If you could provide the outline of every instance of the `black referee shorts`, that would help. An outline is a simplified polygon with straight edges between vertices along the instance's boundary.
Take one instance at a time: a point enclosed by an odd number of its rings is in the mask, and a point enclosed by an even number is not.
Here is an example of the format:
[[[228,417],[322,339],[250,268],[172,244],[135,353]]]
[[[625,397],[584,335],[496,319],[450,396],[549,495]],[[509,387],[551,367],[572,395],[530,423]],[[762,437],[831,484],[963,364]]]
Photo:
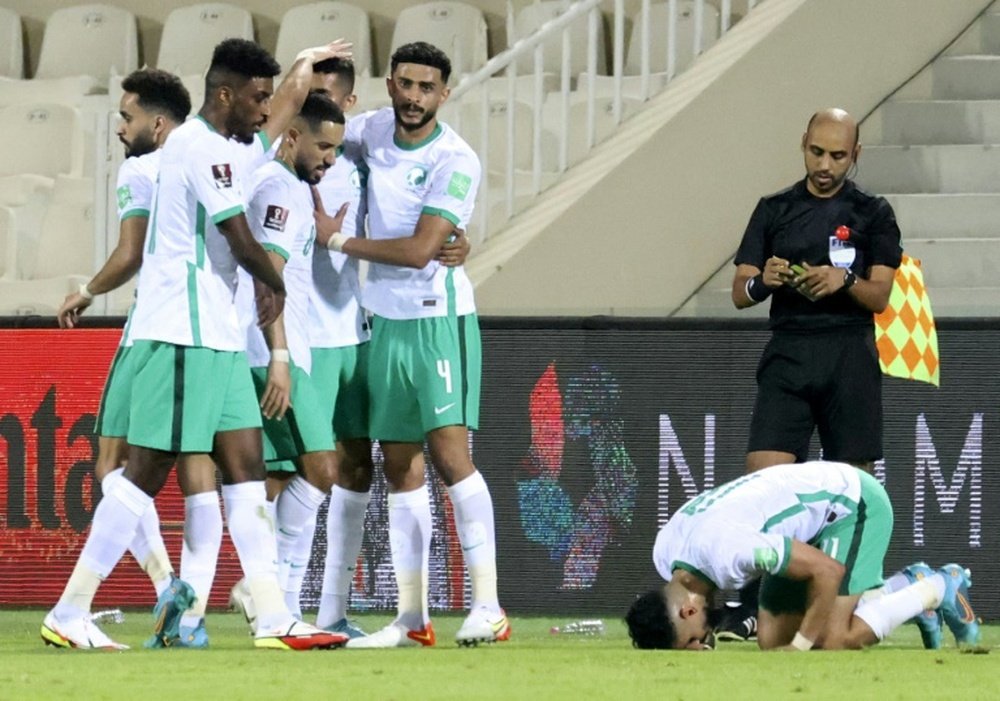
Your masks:
[[[758,390],[751,423],[748,451],[778,451],[794,454],[799,462],[807,459],[810,439],[814,428],[818,429],[824,459],[851,463],[870,462],[880,459],[883,453],[883,424],[881,378],[873,326],[843,328],[806,333],[775,332],[763,352],[757,371]]]

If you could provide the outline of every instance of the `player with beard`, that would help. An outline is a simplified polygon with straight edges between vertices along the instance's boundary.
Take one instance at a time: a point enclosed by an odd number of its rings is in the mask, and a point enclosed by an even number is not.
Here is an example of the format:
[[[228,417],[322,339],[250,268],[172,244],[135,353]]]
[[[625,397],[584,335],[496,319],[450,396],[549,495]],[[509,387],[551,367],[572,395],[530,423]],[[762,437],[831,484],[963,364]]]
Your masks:
[[[271,56],[253,42],[228,39],[216,47],[206,78],[206,100],[197,118],[175,129],[163,150],[135,309],[132,318],[134,377],[131,396],[128,433],[129,455],[125,473],[95,511],[91,532],[59,603],[45,618],[41,635],[46,642],[65,647],[123,649],[90,621],[89,610],[95,592],[129,545],[139,520],[165,481],[179,453],[210,452],[222,472],[229,531],[258,608],[259,625],[254,640],[255,647],[290,649],[330,648],[346,639],[296,621],[284,606],[277,580],[275,543],[265,504],[259,411],[244,351],[245,338],[239,326],[234,301],[237,265],[248,269],[261,284],[258,306],[261,326],[267,326],[283,310],[285,285],[247,225],[241,167],[245,157],[230,140],[251,145],[268,120],[274,77],[280,69]],[[191,586],[178,580],[172,607],[158,622],[157,634],[164,642],[195,595]]]
[[[855,649],[877,643],[897,627],[926,609],[939,610],[950,624],[961,620],[968,605],[968,572],[953,564],[936,572],[925,568],[918,578],[894,577],[883,587],[882,569],[893,526],[893,514],[886,491],[873,476],[844,463],[820,462],[772,466],[703,492],[683,505],[659,531],[653,550],[653,563],[666,584],[637,598],[625,618],[634,646],[643,649],[706,649],[719,612],[711,607],[717,590],[739,589],[762,577],[757,643],[763,649]]]
[[[339,107],[323,94],[313,93],[306,99],[299,114],[282,136],[277,157],[254,172],[248,218],[251,228],[284,279],[288,293],[284,312],[263,332],[251,324],[247,340],[248,356],[264,420],[264,457],[268,465],[268,491],[277,498],[275,509],[280,583],[285,591],[292,563],[290,552],[307,522],[311,521],[336,480],[337,466],[332,425],[322,407],[321,390],[311,378],[312,362],[310,346],[310,289],[312,285],[312,253],[315,240],[311,186],[317,184],[333,164],[344,135],[344,116]],[[252,315],[244,308],[253,306],[249,274],[241,273],[239,301],[245,319]],[[294,615],[300,615],[297,598],[285,602]],[[292,480],[277,479],[286,473]]]
[[[429,618],[427,597],[431,518],[423,455],[425,440],[435,469],[446,485],[471,582],[472,608],[455,637],[460,645],[509,639],[510,625],[497,597],[496,546],[493,506],[486,482],[473,464],[468,446],[468,430],[477,428],[481,369],[481,348],[472,287],[462,267],[446,267],[434,259],[445,241],[470,221],[481,176],[479,158],[451,128],[437,120],[437,108],[447,100],[451,63],[442,50],[421,41],[400,47],[393,53],[387,85],[393,106],[367,116],[359,135],[362,157],[368,169],[367,194],[370,239],[351,237],[339,231],[340,222],[325,216],[319,203],[317,240],[330,249],[372,262],[363,295],[363,305],[374,314],[369,352],[370,436],[381,443],[388,486],[392,559],[399,592],[397,617],[389,626],[371,635],[350,640],[347,647],[378,648],[434,645],[435,635]]]
[[[142,252],[160,161],[160,149],[173,129],[183,124],[191,108],[189,93],[176,76],[161,70],[141,69],[123,79],[119,113],[122,118],[116,134],[124,147],[126,158],[119,170],[117,184],[119,239],[117,246],[99,272],[77,292],[67,296],[57,315],[62,328],[74,328],[96,295],[108,293],[124,285],[139,272],[142,261]],[[98,436],[98,453],[94,473],[104,493],[109,493],[123,472],[127,454],[126,440],[132,375],[130,355],[132,348],[131,325],[127,323],[110,369],[101,401],[95,431]],[[153,582],[158,598],[168,592],[174,574],[161,536],[156,508],[152,504],[141,516],[137,532],[128,549]],[[178,478],[190,513],[193,501],[206,500],[201,494],[211,494],[217,526],[207,525],[221,537],[222,525],[215,489],[215,465],[206,454],[183,454],[179,460]],[[193,578],[192,563],[196,572],[200,567],[187,545],[193,539],[187,531],[181,569],[184,576]],[[210,553],[212,572],[218,547],[215,553]],[[186,530],[191,530],[190,518],[185,520]]]

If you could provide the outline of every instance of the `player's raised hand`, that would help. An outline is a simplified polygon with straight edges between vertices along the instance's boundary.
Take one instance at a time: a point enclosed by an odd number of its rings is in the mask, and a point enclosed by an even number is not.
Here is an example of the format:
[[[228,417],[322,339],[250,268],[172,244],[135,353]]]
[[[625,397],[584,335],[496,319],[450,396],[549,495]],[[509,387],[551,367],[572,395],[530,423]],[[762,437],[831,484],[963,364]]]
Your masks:
[[[296,61],[305,59],[314,64],[332,58],[352,58],[352,53],[351,49],[354,43],[343,40],[345,38],[339,38],[325,45],[304,49],[296,57]]]
[[[61,328],[74,328],[79,321],[80,315],[92,304],[92,299],[88,299],[78,292],[67,295],[57,313],[58,322]]]
[[[335,250],[341,250],[336,245],[339,239],[340,245],[348,237],[340,232],[349,207],[349,202],[343,203],[332,218],[326,213],[317,189],[311,188],[314,204],[314,218],[316,226],[316,241],[321,246]]]

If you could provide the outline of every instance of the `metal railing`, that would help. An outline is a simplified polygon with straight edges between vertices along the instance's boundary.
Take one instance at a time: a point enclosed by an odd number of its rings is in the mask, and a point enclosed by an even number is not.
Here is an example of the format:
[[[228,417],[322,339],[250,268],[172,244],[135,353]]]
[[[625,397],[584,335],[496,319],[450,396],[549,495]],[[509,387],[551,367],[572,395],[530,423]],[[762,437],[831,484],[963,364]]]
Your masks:
[[[610,21],[610,66],[604,59],[606,44],[601,0],[534,1],[518,9],[508,0],[506,28],[510,48],[494,56],[479,70],[463,77],[453,91],[443,118],[477,148],[484,174],[471,235],[481,243],[617,128],[628,115],[661,90],[730,28],[734,0],[642,0],[638,13],[628,14],[623,0],[613,0]],[[518,21],[528,13],[549,18],[528,35],[518,36]],[[586,68],[574,76],[574,54],[585,51]],[[551,66],[551,44],[560,39],[558,66]],[[745,0],[740,9],[748,12],[764,0]],[[530,69],[523,77],[517,74],[530,60]],[[626,40],[626,25],[631,24],[631,36]],[[500,133],[504,143],[494,144]],[[530,148],[525,148],[524,139],[530,139]],[[503,119],[502,130],[494,124]]]

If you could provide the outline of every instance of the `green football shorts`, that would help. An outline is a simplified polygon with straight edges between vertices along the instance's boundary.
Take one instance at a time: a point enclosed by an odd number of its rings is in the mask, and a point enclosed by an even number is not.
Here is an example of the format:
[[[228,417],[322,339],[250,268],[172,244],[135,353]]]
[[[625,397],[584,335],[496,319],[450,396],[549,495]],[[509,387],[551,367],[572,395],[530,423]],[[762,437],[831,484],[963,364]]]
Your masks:
[[[848,517],[834,523],[820,531],[809,543],[845,566],[845,572],[839,593],[843,596],[862,594],[883,584],[883,563],[893,529],[893,511],[885,488],[871,475],[861,472],[861,497],[856,511]],[[803,612],[806,604],[806,583],[777,576],[766,576],[763,580],[760,593],[760,607],[774,614]]]
[[[369,343],[333,348],[312,348],[312,368],[310,373],[324,419],[332,424],[336,440],[368,437],[368,416],[369,410],[367,376],[368,354]]]
[[[265,461],[291,460],[304,453],[334,450],[332,427],[325,419],[311,377],[292,362],[290,368],[292,385],[291,390],[291,405],[281,420],[263,418],[263,454]],[[266,387],[267,367],[256,367],[251,369],[258,405]]]
[[[455,316],[400,320],[392,320],[375,316],[369,353],[370,433],[373,439],[414,443],[423,442],[426,433],[449,425],[464,425],[471,429],[478,428],[482,354],[477,315]]]
[[[125,438],[128,434],[129,410],[133,371],[131,360],[131,346],[119,346],[112,362],[102,395],[95,427],[95,434],[102,437]]]
[[[208,453],[212,451],[215,433],[261,427],[261,419],[245,353],[176,345],[164,342],[143,340],[135,342],[132,349],[133,378],[129,414],[128,440],[130,444],[168,452],[187,452]]]

